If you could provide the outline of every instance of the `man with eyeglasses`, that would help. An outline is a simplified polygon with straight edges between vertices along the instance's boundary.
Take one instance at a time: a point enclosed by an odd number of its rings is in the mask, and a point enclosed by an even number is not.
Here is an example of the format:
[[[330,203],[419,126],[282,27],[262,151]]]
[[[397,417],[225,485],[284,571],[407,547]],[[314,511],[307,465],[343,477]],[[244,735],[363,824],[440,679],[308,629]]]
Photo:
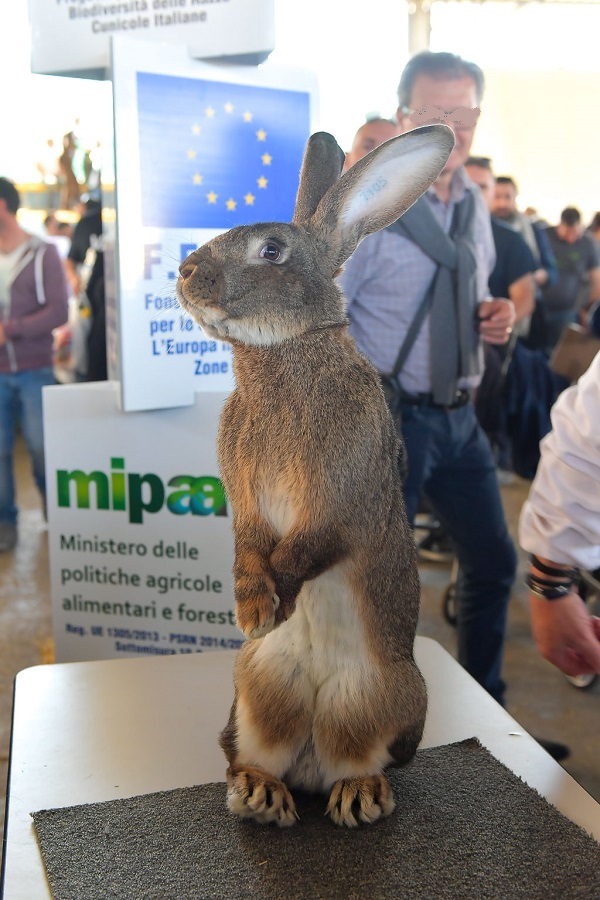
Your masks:
[[[482,375],[482,341],[502,345],[508,340],[515,320],[514,305],[507,299],[489,297],[488,277],[496,259],[489,215],[478,189],[465,174],[464,165],[472,145],[484,81],[479,67],[452,54],[426,52],[413,56],[403,72],[399,86],[397,119],[401,133],[438,120],[451,126],[457,143],[437,181],[397,223],[363,241],[346,265],[341,277],[354,339],[396,393],[387,400],[401,412],[401,429],[408,461],[405,498],[409,519],[412,523],[424,492],[453,540],[460,566],[458,598],[458,659],[471,675],[502,704],[505,686],[500,676],[507,610],[516,567],[516,552],[508,533],[490,444],[477,422],[471,396]],[[400,370],[394,375],[400,348],[420,308],[424,317]]]

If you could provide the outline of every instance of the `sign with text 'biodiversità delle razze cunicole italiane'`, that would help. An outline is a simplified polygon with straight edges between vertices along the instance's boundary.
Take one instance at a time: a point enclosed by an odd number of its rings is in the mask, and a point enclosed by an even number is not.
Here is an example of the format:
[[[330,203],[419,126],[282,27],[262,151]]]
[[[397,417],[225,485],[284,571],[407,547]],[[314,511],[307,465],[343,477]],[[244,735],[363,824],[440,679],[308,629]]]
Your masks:
[[[32,39],[31,68],[35,73],[106,78],[110,67],[110,43],[113,36],[125,35],[146,42],[162,42],[186,46],[191,58],[215,58],[256,64],[266,59],[274,46],[274,17],[273,0],[110,0],[28,0]]]

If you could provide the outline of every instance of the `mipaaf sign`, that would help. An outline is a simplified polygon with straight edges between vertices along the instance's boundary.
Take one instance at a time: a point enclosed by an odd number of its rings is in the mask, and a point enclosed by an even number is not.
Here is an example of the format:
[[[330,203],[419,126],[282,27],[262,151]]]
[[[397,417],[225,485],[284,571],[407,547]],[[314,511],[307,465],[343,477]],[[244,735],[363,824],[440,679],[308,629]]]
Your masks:
[[[216,430],[226,395],[212,392],[196,399],[193,407],[125,413],[118,409],[118,384],[102,382],[51,387],[44,391],[44,413],[49,541],[54,637],[58,662],[239,648],[244,638],[235,623],[233,587],[233,538],[229,505],[219,477],[216,453]]]

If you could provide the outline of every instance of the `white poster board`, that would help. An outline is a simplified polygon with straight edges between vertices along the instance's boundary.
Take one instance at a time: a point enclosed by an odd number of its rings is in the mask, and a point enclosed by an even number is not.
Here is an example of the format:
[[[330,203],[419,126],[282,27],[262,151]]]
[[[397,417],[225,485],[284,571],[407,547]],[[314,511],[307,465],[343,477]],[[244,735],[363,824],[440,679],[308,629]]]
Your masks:
[[[233,554],[231,510],[218,476],[215,437],[225,394],[212,393],[199,397],[192,408],[123,414],[118,408],[118,385],[106,382],[87,385],[63,385],[44,389],[44,416],[53,621],[57,662],[238,648],[244,638],[235,625],[232,578]]]
[[[180,264],[196,247],[229,228],[258,221],[289,221],[292,217],[304,147],[314,125],[316,88],[311,74],[266,65],[259,68],[210,65],[188,59],[185,49],[164,45],[157,54],[156,45],[121,37],[113,39],[113,73],[115,120],[116,222],[117,292],[109,318],[116,321],[118,367],[110,376],[120,380],[122,409],[129,411],[191,405],[197,392],[231,390],[233,385],[230,346],[207,338],[190,317],[179,308],[174,291]]]
[[[101,79],[107,76],[110,64],[110,40],[113,35],[130,35],[146,41],[162,41],[187,46],[192,58],[234,58],[241,62],[257,64],[267,58],[274,46],[274,0],[127,0],[117,3],[98,0],[28,0],[32,37],[31,68],[34,73],[84,76]]]

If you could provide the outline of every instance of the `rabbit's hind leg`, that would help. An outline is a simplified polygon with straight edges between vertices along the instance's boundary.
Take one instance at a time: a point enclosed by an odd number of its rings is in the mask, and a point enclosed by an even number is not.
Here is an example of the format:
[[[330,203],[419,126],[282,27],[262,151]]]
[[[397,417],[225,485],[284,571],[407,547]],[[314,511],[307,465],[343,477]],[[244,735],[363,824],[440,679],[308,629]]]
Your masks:
[[[392,758],[388,748],[393,732],[375,721],[366,721],[366,713],[356,708],[352,710],[346,694],[344,708],[330,708],[327,714],[318,716],[315,735],[320,765],[325,775],[325,782],[332,786],[326,811],[336,824],[354,827],[362,823],[369,824],[390,815],[396,807],[392,791],[384,771]]]
[[[422,680],[415,667],[406,663],[385,674],[374,666],[353,668],[348,665],[332,675],[320,691],[317,699],[314,730],[316,750],[325,779],[325,783],[332,786],[327,811],[336,824],[353,827],[361,823],[371,823],[392,813],[395,805],[391,789],[383,770],[392,763],[405,763],[414,755],[422,732],[426,703],[425,689],[419,690]],[[414,674],[408,691],[397,687],[397,678]]]
[[[248,643],[240,650],[235,672],[236,692],[229,722],[221,735],[221,743],[228,761],[228,808],[234,813],[243,817],[250,817],[261,823],[275,822],[281,826],[292,825],[297,817],[293,799],[283,780],[310,739],[314,706],[314,690],[301,664],[286,651],[286,642],[281,636],[290,623],[286,623],[262,640]]]
[[[413,665],[411,671],[415,672],[415,689],[413,697],[405,698],[404,713],[395,724],[395,736],[390,725],[391,715],[387,715],[388,725],[380,728],[378,739],[375,723],[371,723],[372,730],[365,730],[362,743],[360,737],[354,746],[341,721],[332,716],[329,723],[339,747],[346,748],[347,758],[335,753],[333,744],[320,743],[321,758],[328,771],[336,780],[331,791],[327,812],[336,824],[353,827],[361,823],[371,823],[392,813],[395,805],[391,788],[383,769],[390,765],[404,765],[414,756],[422,735],[426,708],[426,692],[421,676]],[[360,728],[355,723],[354,738],[360,734]],[[376,708],[374,700],[371,708]],[[365,749],[361,754],[361,744]]]
[[[303,718],[301,708],[297,707],[299,718],[286,735],[277,731],[277,709],[272,709],[272,717],[275,721],[270,733],[264,722],[260,722],[260,710],[250,709],[242,696],[237,695],[228,726],[221,735],[221,744],[226,754],[229,764],[227,771],[227,806],[231,812],[245,818],[251,818],[262,824],[275,823],[282,827],[293,825],[297,817],[294,801],[291,794],[282,779],[296,757],[305,738],[297,729]]]
[[[284,783],[258,767],[239,765],[231,765],[227,771],[227,806],[232,813],[245,818],[251,818],[261,824],[275,823],[281,827],[287,827],[293,825],[298,817],[292,795]]]

